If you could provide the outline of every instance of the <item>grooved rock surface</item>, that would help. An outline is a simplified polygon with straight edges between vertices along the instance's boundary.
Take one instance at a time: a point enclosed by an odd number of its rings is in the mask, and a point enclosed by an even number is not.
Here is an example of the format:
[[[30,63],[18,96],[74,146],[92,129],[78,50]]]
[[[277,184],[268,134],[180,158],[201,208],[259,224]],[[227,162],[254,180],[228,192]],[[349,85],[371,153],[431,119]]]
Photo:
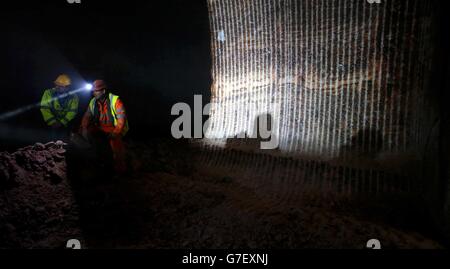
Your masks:
[[[279,141],[279,149],[287,154],[325,158],[345,155],[350,145],[357,146],[372,152],[414,153],[422,147],[434,112],[429,107],[430,98],[426,93],[429,87],[430,69],[432,62],[432,0],[395,0],[374,4],[359,0],[332,1],[324,0],[209,0],[213,62],[212,74],[213,78],[212,93],[211,124],[207,132],[210,138],[230,138],[242,135],[253,136],[257,118],[270,115],[275,123],[272,130]]]

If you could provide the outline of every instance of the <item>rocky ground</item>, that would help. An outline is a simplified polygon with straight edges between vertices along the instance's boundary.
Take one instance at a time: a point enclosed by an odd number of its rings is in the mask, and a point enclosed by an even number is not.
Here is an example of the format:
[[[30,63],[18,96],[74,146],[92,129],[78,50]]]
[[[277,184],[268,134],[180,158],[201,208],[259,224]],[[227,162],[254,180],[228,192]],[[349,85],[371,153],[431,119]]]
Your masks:
[[[304,248],[364,248],[369,239],[378,238],[386,248],[443,248],[442,244],[426,228],[406,224],[409,216],[399,217],[402,211],[385,211],[382,207],[374,206],[370,208],[350,202],[337,202],[330,198],[319,199],[319,195],[307,195],[296,204],[286,203],[274,196],[269,197],[239,183],[237,178],[209,169],[196,162],[198,152],[181,143],[165,140],[156,140],[152,143],[129,142],[131,173],[121,177],[99,171],[89,158],[84,158],[83,152],[62,143],[39,144],[10,153],[0,153],[0,248],[64,248],[67,240],[73,238],[80,239],[85,248],[139,248],[160,249],[183,248],[265,248],[269,249]],[[397,221],[391,221],[392,216],[397,216]]]
[[[81,231],[79,225],[79,211],[66,173],[65,148],[66,144],[61,142],[40,144],[21,149],[12,154],[6,152],[0,153],[0,248],[53,248],[62,247],[64,241],[73,236],[81,236]]]

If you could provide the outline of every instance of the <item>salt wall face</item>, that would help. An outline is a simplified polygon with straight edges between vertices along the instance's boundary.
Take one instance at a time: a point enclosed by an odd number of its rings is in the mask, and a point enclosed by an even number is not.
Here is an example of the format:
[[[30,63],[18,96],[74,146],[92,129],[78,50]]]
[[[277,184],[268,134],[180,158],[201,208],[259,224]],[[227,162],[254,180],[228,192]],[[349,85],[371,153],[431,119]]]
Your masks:
[[[270,115],[274,124],[273,134],[279,139],[278,151],[288,155],[296,155],[325,159],[343,156],[355,150],[373,153],[415,154],[422,151],[428,134],[431,115],[426,95],[432,50],[429,43],[431,30],[431,5],[429,0],[381,0],[381,4],[371,4],[363,0],[208,0],[212,37],[213,69],[212,102],[207,143],[219,145],[221,139],[254,134],[256,119],[263,115]],[[239,140],[240,146],[245,147],[246,140]]]

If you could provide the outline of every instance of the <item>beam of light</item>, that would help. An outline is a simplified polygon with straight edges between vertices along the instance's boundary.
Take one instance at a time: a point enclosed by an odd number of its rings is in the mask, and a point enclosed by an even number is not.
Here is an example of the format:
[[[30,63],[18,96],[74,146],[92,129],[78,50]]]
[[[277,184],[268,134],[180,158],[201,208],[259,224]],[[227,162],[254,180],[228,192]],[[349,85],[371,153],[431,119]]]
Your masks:
[[[41,102],[38,102],[38,103],[27,105],[11,111],[0,114],[0,121],[5,121],[9,119],[17,116],[27,112],[33,109],[42,107],[41,106]],[[92,85],[87,83],[84,87],[73,90],[65,93],[53,98],[49,101],[49,103],[53,102],[56,100],[62,99],[74,94],[76,94],[80,92],[85,92],[87,90],[89,84],[92,87]]]

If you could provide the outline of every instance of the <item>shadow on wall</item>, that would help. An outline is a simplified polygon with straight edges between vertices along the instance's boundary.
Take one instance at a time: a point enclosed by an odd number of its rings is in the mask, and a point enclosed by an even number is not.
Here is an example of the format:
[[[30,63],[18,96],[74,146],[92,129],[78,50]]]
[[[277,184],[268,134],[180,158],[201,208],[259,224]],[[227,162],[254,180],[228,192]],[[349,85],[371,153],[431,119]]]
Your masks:
[[[225,149],[237,149],[252,152],[256,152],[273,153],[274,151],[278,151],[278,137],[273,133],[274,129],[273,122],[273,116],[269,113],[262,113],[256,117],[251,130],[253,130],[251,134],[249,134],[245,131],[240,133],[236,136],[232,138],[228,138],[226,144]],[[263,145],[269,148],[270,149],[263,149]]]
[[[383,135],[381,131],[369,128],[365,129],[359,130],[357,134],[352,137],[350,145],[345,145],[341,147],[340,154],[340,158],[346,159],[348,158],[352,159],[357,158],[364,158],[375,159],[382,151],[383,139]]]

